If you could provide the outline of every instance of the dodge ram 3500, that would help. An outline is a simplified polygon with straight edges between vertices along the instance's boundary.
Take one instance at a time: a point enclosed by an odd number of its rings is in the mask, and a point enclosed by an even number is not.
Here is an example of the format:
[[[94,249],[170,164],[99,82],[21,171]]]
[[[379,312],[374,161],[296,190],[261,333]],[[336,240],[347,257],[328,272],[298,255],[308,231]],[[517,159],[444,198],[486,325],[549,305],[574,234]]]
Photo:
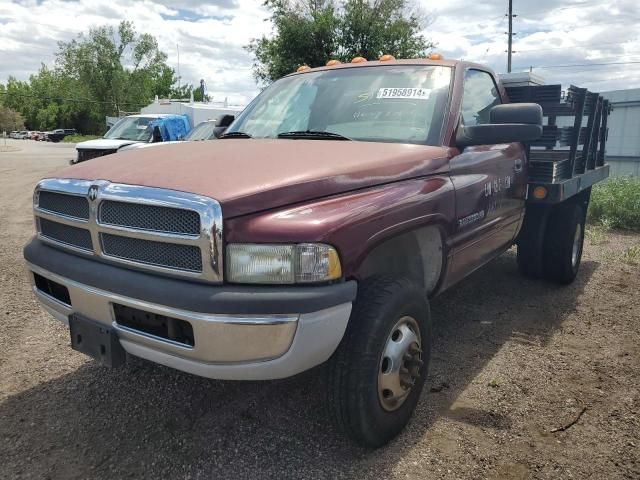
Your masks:
[[[34,293],[47,311],[70,326],[71,346],[113,367],[124,362],[127,353],[200,376],[221,379],[255,380],[288,377],[328,361],[328,403],[338,425],[356,441],[376,448],[400,433],[412,414],[426,380],[432,333],[429,300],[517,243],[517,259],[522,273],[560,283],[571,283],[579,269],[590,185],[608,176],[604,155],[608,106],[601,96],[573,87],[561,103],[560,86],[516,87],[508,93],[523,103],[511,103],[498,77],[484,65],[439,59],[396,60],[388,56],[376,61],[303,68],[269,86],[233,121],[214,148],[202,141],[122,153],[73,166],[39,182],[33,195],[37,234],[23,249]],[[555,126],[558,116],[574,116],[573,127]]]

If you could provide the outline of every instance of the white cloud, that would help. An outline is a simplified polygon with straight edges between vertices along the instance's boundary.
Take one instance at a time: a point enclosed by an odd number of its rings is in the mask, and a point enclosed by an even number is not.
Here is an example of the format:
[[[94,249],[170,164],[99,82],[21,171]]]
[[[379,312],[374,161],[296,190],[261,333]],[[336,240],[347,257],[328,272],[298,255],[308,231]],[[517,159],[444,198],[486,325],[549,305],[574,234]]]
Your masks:
[[[581,0],[560,1],[552,0],[538,0],[533,2],[514,1],[514,14],[519,15],[513,19],[514,40],[513,71],[522,71],[533,67],[534,72],[543,76],[549,83],[576,84],[596,91],[640,87],[640,31],[636,28],[640,21],[640,4],[635,0],[611,0],[607,1]],[[450,58],[462,58],[488,64],[498,72],[506,72],[507,26],[507,0],[498,0],[476,4],[461,0],[428,0],[424,8],[428,5],[435,20],[424,32],[438,44],[437,51]],[[625,63],[618,65],[593,65],[601,63]],[[562,65],[586,65],[592,66],[552,67]]]
[[[156,36],[162,49],[169,55],[169,63],[177,69],[177,44],[180,50],[180,71],[183,81],[197,85],[204,77],[209,92],[217,99],[228,97],[233,101],[248,101],[258,90],[251,75],[252,58],[243,48],[251,39],[270,32],[271,28],[262,0],[219,0],[209,1],[187,0],[81,0],[72,3],[64,0],[5,1],[0,4],[0,82],[11,74],[23,80],[38,70],[41,63],[52,65],[58,41],[67,41],[91,27],[106,24],[117,25],[123,18],[133,21],[140,32],[147,32]],[[527,69],[530,65],[549,82],[571,83],[597,90],[640,87],[640,64],[561,68],[539,68],[551,66],[640,61],[640,40],[637,26],[640,22],[640,9],[637,0],[539,0],[527,3],[515,0],[514,12],[519,15],[514,20],[514,69]],[[433,19],[424,33],[439,45],[435,50],[450,58],[462,58],[488,64],[500,73],[506,69],[506,0],[479,1],[459,0],[416,0],[418,9]]]
[[[24,80],[37,71],[41,63],[53,65],[58,41],[68,41],[92,27],[107,24],[116,26],[121,20],[132,20],[138,31],[151,33],[157,38],[161,49],[169,55],[168,63],[178,71],[178,49],[182,82],[198,85],[201,78],[205,79],[208,91],[216,100],[228,97],[231,102],[237,103],[249,101],[258,91],[251,74],[252,58],[243,48],[251,38],[270,32],[270,24],[264,20],[269,14],[262,8],[262,2],[250,0],[221,0],[213,2],[201,2],[193,0],[171,1],[82,0],[72,3],[62,0],[45,0],[41,2],[28,2],[0,3],[0,69],[0,83],[10,75]]]

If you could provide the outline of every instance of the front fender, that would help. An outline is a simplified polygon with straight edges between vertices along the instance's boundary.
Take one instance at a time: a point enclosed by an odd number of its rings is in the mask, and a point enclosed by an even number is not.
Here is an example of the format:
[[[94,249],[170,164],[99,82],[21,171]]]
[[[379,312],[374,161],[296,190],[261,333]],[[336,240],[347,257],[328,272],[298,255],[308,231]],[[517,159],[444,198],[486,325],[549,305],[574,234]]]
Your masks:
[[[453,186],[448,176],[434,176],[398,182],[278,209],[228,220],[225,224],[226,240],[231,243],[285,243],[320,242],[333,245],[339,251],[344,277],[349,278],[357,277],[358,269],[367,256],[376,246],[403,233],[428,225],[439,225],[445,235],[451,234],[455,215],[455,199]]]

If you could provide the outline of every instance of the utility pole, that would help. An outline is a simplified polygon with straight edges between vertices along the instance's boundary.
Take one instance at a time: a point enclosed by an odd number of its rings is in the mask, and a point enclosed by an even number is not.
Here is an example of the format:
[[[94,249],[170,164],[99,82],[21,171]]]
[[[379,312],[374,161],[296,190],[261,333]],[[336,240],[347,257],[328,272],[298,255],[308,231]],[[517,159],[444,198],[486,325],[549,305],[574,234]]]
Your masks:
[[[513,37],[516,33],[513,33],[513,17],[518,16],[513,14],[513,0],[509,0],[508,13],[506,16],[508,16],[508,32],[506,32],[508,36],[508,47],[507,54],[508,52],[507,68],[507,72],[511,74],[512,66],[512,53],[515,53],[512,49],[512,43]]]
[[[180,92],[181,81],[180,70],[180,59],[179,44],[176,44],[177,50],[177,63],[178,83],[178,92]]]

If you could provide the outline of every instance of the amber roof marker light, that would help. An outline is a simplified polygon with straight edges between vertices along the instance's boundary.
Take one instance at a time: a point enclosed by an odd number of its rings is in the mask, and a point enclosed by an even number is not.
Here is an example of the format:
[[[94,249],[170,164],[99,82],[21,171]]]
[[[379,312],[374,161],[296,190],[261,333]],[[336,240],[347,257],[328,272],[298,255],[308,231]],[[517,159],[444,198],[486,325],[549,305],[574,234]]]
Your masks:
[[[379,59],[380,62],[397,60],[396,59],[393,55],[387,54],[383,54]]]
[[[297,68],[296,72],[303,72],[311,69],[312,68],[307,65],[301,65],[301,66]]]
[[[330,67],[333,66],[338,65],[342,63],[341,61],[334,59],[330,59],[326,64],[326,66]]]
[[[365,57],[358,56],[356,57],[354,57],[351,61],[351,63],[362,63],[367,62],[367,59],[363,58]]]
[[[443,60],[444,58],[441,54],[437,53],[431,53],[427,58],[430,60]]]

